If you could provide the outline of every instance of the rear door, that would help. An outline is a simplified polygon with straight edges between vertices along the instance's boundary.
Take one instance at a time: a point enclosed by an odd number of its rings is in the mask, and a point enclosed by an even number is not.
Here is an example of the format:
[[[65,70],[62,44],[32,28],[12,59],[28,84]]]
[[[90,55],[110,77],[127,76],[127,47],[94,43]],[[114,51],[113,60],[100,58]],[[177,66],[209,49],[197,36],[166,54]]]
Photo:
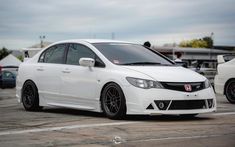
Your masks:
[[[60,101],[60,97],[61,79],[61,71],[63,68],[64,63],[65,59],[66,44],[59,44],[51,47],[46,50],[42,53],[40,57],[36,68],[35,77],[37,88],[38,86],[39,95],[42,96],[47,103],[52,103]]]

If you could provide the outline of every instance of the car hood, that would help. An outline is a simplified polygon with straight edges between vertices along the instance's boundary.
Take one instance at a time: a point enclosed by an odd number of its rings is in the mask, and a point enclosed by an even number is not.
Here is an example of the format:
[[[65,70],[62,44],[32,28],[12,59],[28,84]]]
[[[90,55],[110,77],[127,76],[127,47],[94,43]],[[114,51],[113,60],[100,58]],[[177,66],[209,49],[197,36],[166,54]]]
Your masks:
[[[206,80],[207,79],[203,76],[193,71],[182,67],[176,66],[123,66],[124,68],[138,72],[139,72],[148,76],[158,81],[171,82],[201,82]]]

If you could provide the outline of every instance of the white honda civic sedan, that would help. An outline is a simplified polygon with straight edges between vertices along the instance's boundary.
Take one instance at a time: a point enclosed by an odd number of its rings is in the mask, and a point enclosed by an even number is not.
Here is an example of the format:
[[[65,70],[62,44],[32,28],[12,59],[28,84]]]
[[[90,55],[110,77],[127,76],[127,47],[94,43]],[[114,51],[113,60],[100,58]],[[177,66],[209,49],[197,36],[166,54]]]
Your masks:
[[[17,78],[17,90],[16,95],[19,102],[23,104],[24,108],[29,111],[34,111],[39,110],[44,106],[53,106],[71,108],[99,112],[103,112],[108,117],[112,119],[121,119],[127,114],[134,114],[155,115],[159,114],[193,116],[202,113],[212,112],[216,110],[216,101],[214,92],[208,80],[203,76],[193,71],[177,66],[169,59],[157,52],[138,44],[111,40],[67,40],[55,43],[44,49],[30,59],[20,65]]]

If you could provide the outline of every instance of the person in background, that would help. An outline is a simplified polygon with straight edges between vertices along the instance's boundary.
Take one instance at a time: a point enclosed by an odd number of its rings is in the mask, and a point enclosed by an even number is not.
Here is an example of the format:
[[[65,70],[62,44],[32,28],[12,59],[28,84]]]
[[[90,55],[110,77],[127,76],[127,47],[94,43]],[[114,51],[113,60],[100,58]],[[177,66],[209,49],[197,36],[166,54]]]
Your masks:
[[[25,58],[29,58],[29,54],[28,51],[25,51]]]
[[[144,44],[144,46],[150,48],[151,47],[151,43],[148,41],[147,40]]]
[[[176,57],[175,62],[182,62],[181,56],[182,58],[182,53],[178,52],[175,53],[175,54],[177,58]]]

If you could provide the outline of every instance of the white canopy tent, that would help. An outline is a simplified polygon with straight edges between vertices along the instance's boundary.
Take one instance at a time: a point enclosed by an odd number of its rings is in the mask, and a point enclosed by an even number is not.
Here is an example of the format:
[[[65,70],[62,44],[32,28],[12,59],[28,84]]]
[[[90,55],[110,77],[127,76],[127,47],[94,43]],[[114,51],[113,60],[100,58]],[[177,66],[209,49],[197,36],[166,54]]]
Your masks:
[[[17,58],[11,54],[10,54],[4,58],[0,61],[0,66],[3,66],[1,67],[6,66],[17,66],[18,67],[22,62]]]

